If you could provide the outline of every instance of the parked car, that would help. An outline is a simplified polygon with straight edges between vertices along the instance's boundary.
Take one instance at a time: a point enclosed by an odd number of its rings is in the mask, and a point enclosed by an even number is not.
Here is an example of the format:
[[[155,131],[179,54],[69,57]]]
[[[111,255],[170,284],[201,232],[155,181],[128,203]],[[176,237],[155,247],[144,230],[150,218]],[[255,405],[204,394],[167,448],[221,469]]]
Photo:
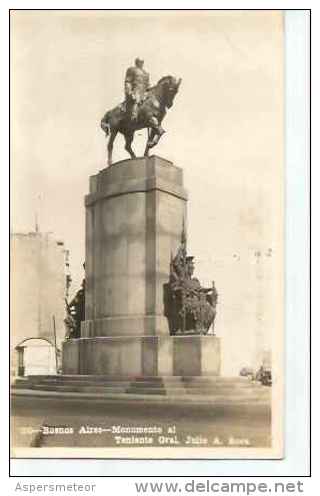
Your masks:
[[[256,374],[255,379],[256,381],[260,381],[262,385],[269,386],[273,385],[272,384],[272,378],[271,367],[262,365]]]

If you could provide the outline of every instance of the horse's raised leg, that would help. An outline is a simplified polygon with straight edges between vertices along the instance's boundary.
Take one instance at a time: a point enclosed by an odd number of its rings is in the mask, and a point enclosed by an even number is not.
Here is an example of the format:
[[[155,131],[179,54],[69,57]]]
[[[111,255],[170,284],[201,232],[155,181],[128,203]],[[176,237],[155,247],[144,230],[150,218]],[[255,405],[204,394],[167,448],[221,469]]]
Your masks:
[[[125,150],[130,154],[131,158],[135,158],[136,156],[133,150],[132,149],[131,145],[133,140],[134,133],[133,132],[129,132],[131,133],[125,135]]]
[[[117,130],[111,130],[111,131],[107,148],[108,150],[108,165],[111,165],[112,163],[112,156],[113,146],[114,140],[117,134]]]
[[[161,137],[165,132],[165,131],[160,125],[157,130],[157,132],[155,132],[154,139],[153,137],[152,141],[150,145],[150,148],[154,147],[159,141]]]
[[[153,118],[150,121],[149,126],[151,129],[147,143],[144,155],[148,157],[149,149],[150,149],[154,147],[159,141],[160,137],[165,133],[165,131],[161,126],[161,125],[155,117],[151,117]]]

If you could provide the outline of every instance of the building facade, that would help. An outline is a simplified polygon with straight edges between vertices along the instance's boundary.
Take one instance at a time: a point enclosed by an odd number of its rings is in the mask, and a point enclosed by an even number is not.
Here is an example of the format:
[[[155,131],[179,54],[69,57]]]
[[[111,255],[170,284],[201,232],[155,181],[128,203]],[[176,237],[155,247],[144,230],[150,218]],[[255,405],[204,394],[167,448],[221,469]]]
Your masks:
[[[57,241],[51,233],[43,233],[35,231],[28,233],[14,233],[11,237],[11,350],[28,338],[44,338],[54,345],[55,341],[54,324],[55,320],[57,346],[60,350],[65,333],[64,321],[65,315],[65,305],[67,274],[68,253],[62,241]],[[28,341],[28,345],[32,346],[32,341]]]

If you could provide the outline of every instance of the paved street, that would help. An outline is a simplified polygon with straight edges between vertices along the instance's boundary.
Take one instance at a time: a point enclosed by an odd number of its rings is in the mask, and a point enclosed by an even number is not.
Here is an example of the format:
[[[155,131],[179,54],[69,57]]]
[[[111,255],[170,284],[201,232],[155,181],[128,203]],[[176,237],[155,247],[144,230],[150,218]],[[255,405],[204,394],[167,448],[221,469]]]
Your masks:
[[[111,447],[118,446],[130,448],[144,445],[173,447],[228,446],[235,441],[235,446],[248,445],[255,447],[270,447],[270,428],[271,416],[270,407],[266,404],[236,405],[199,405],[195,404],[185,405],[143,403],[132,400],[128,402],[85,400],[78,399],[21,397],[17,396],[12,398],[12,445],[18,447],[35,446],[40,447]],[[154,431],[146,433],[137,432],[138,427],[147,427]],[[45,425],[41,432],[35,432]],[[119,433],[119,425],[124,430]]]

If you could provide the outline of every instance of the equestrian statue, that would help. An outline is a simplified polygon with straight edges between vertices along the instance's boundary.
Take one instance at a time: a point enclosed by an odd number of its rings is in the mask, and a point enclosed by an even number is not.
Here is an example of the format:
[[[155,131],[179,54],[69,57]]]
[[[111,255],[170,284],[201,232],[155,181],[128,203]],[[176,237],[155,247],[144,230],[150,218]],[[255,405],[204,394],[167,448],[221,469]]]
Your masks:
[[[115,138],[119,132],[125,137],[125,149],[130,154],[131,158],[135,158],[135,154],[131,147],[135,131],[146,128],[148,129],[148,138],[145,150],[144,155],[148,156],[149,150],[155,146],[165,131],[162,127],[162,122],[166,114],[166,111],[172,107],[174,99],[179,89],[182,80],[169,75],[161,78],[155,86],[150,86],[150,80],[149,75],[144,68],[144,61],[140,58],[136,58],[134,66],[127,69],[124,82],[125,101],[111,110],[105,113],[101,121],[101,127],[109,139],[108,144],[108,165],[112,165],[112,157],[113,145]]]

